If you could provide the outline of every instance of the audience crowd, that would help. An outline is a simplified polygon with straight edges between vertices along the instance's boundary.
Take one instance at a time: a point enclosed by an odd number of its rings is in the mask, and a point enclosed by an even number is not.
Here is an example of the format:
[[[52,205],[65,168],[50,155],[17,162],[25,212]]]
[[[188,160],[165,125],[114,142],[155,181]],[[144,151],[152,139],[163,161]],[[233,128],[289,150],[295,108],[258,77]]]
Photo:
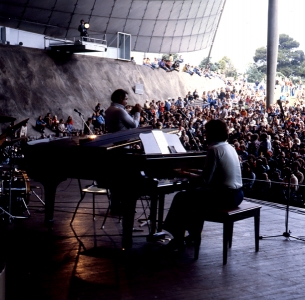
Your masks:
[[[281,102],[284,114],[282,116],[280,106],[276,103],[266,109],[266,92],[263,84],[250,84],[244,79],[235,82],[226,81],[225,87],[210,91],[203,91],[201,95],[197,90],[188,92],[184,97],[174,97],[163,101],[147,100],[141,115],[141,126],[151,125],[156,128],[171,128],[176,129],[182,143],[187,150],[207,150],[205,134],[205,123],[212,119],[222,119],[227,123],[229,130],[229,143],[235,148],[240,160],[243,172],[245,195],[251,197],[285,203],[289,194],[292,202],[296,202],[302,205],[305,192],[302,186],[305,173],[305,98],[302,87],[298,86],[295,91],[298,96],[291,99],[289,94]],[[280,84],[276,88],[281,89]]]

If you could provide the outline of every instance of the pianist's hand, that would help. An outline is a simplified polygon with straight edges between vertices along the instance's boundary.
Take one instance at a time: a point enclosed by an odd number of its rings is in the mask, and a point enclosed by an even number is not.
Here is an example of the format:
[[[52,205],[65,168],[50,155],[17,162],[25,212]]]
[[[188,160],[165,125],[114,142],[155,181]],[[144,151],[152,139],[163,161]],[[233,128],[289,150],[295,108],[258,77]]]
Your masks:
[[[194,169],[184,169],[186,170],[178,169],[173,170],[179,175],[176,176],[180,177],[178,176],[185,178],[197,178],[201,177],[202,170]]]

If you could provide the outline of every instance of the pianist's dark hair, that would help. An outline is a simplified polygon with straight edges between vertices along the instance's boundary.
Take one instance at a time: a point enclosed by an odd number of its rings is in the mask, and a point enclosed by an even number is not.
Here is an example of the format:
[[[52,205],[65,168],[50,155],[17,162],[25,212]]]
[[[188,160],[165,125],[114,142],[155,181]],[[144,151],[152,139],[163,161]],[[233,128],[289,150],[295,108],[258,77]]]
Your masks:
[[[126,95],[128,95],[128,92],[122,89],[118,89],[114,91],[111,96],[111,101],[117,103],[121,101],[121,100],[125,98]]]
[[[213,142],[220,142],[225,141],[227,140],[229,136],[228,134],[228,130],[227,126],[225,122],[219,119],[213,119],[208,122],[205,125],[206,132],[208,136],[208,143]]]

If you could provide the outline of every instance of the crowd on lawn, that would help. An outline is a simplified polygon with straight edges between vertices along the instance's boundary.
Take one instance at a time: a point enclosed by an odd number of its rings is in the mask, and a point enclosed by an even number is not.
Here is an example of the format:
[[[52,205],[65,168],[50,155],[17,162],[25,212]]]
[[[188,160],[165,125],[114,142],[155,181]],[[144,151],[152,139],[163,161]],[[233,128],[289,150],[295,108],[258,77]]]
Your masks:
[[[159,59],[155,57],[153,61],[152,61],[148,58],[144,57],[143,60],[143,65],[149,67],[154,70],[158,69],[162,69],[166,71],[166,72],[177,71],[181,71],[190,74],[191,76],[195,74],[196,74],[201,77],[201,76],[206,77],[211,79],[212,77],[216,76],[220,77],[220,75],[210,70],[210,66],[208,65],[207,64],[206,68],[190,65],[189,63],[185,63],[181,69],[181,65],[182,63],[183,65],[184,61],[181,54],[176,60],[173,59],[173,55],[169,53],[169,57],[168,59],[160,58]]]

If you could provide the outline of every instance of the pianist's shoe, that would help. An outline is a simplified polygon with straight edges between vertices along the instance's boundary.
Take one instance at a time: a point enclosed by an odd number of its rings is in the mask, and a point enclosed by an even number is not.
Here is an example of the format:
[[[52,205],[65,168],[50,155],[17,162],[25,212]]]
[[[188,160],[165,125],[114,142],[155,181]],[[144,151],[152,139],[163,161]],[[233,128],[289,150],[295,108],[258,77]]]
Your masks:
[[[163,247],[164,251],[167,252],[177,252],[181,253],[185,251],[186,246],[184,241],[182,240],[178,240],[172,239],[168,244]]]
[[[186,246],[189,247],[194,245],[194,238],[190,235],[189,235],[185,237],[184,240]]]

